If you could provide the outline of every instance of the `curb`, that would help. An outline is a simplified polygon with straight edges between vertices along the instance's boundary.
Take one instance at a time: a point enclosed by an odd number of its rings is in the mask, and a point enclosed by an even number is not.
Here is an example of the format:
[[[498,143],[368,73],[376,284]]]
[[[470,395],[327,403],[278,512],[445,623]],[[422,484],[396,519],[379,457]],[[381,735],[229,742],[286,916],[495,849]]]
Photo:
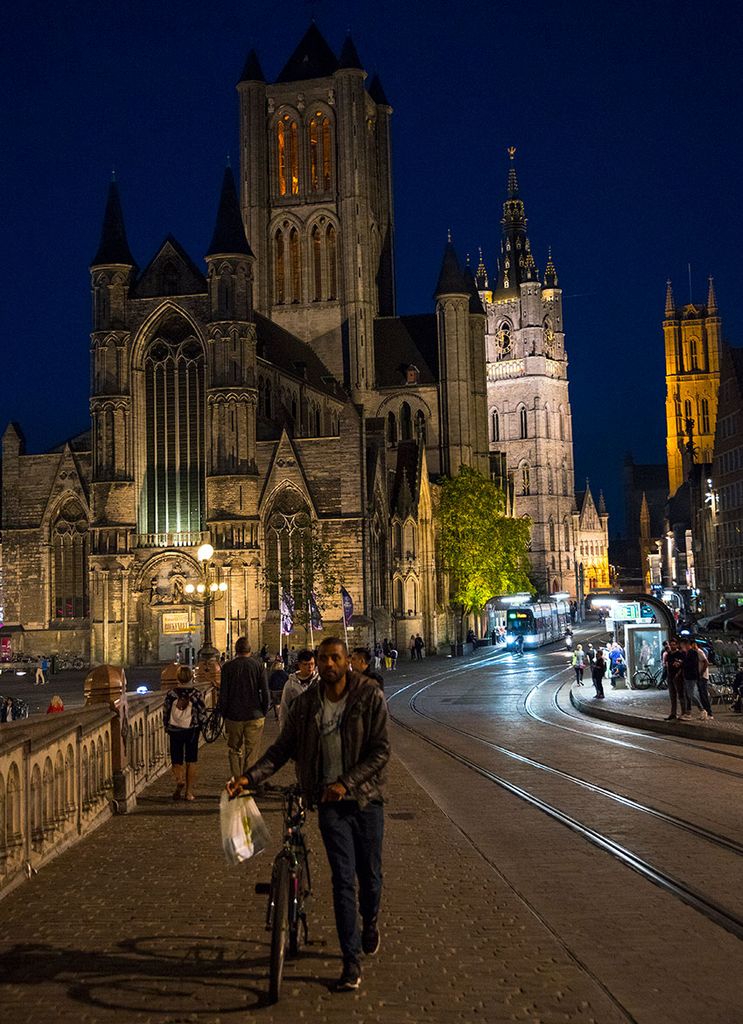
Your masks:
[[[648,731],[717,743],[743,746],[743,734],[715,726],[699,725],[694,723],[677,721],[674,723],[613,710],[603,705],[596,705],[576,696],[571,686],[570,695],[571,704],[580,712],[585,715]]]

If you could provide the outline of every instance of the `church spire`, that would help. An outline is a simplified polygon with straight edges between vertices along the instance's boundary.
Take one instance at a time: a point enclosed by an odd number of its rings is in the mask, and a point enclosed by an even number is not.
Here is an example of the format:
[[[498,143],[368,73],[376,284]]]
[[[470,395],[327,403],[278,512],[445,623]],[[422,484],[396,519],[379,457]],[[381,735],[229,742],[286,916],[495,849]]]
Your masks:
[[[241,214],[232,170],[228,165],[225,169],[218,211],[213,236],[206,256],[223,255],[241,255],[253,257],[253,253],[247,240]]]
[[[556,269],[553,261],[551,245],[548,249],[548,260],[545,268],[544,281],[544,286],[548,288],[554,288],[558,287],[558,281]]]
[[[97,252],[92,262],[92,266],[112,264],[119,264],[132,266],[136,265],[129,248],[128,244],[119,194],[118,185],[114,179],[110,182],[99,246]]]
[[[709,314],[717,313],[718,310],[714,285],[713,277],[709,275],[708,282],[707,313]]]
[[[671,281],[669,278],[666,283],[665,317],[670,318],[675,316],[675,307]]]
[[[482,248],[478,247],[479,258],[477,267],[475,273],[475,278],[478,290],[483,291],[489,289],[489,281],[486,267],[484,263]]]
[[[342,69],[349,69],[364,70],[359,56],[351,35],[350,30],[345,39],[339,58],[339,67]]]
[[[507,183],[507,197],[503,205],[501,256],[498,267],[498,275],[495,293],[496,298],[518,297],[518,286],[523,283],[538,280],[538,275],[527,234],[527,220],[525,215],[524,204],[519,195],[519,188],[515,165],[515,147],[511,146],[507,149],[510,161]]]
[[[470,291],[461,269],[451,237],[451,231],[449,230],[440,272],[434,295],[434,297],[446,294],[457,294],[469,296]]]
[[[255,49],[251,49],[247,57],[242,73],[240,81],[245,82],[255,81],[256,82],[266,82],[265,77],[262,70],[258,56]]]

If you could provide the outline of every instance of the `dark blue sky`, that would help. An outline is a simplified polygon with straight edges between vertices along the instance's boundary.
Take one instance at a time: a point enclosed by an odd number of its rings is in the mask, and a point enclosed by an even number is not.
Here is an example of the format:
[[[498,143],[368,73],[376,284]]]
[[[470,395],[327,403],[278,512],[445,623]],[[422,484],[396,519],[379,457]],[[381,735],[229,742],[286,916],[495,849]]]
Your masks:
[[[692,266],[693,298],[704,301],[707,273],[714,274],[726,338],[743,343],[739,277],[743,230],[740,196],[740,53],[743,36],[737,3],[643,2],[476,3],[326,0],[269,2],[102,0],[53,5],[33,0],[5,16],[1,72],[3,144],[0,160],[5,200],[0,226],[5,268],[0,318],[4,359],[1,421],[19,420],[31,450],[41,450],[87,427],[89,300],[88,264],[96,249],[108,180],[116,167],[132,251],[142,267],[170,231],[199,263],[209,241],[226,153],[237,154],[237,80],[249,47],[256,46],[267,78],[275,76],[307,27],[313,5],[320,28],[337,51],[349,26],[368,72],[379,70],[393,110],[399,312],[428,310],[448,227],[461,256],[481,245],[491,267],[497,250],[509,144],[518,146],[517,164],[535,258],[541,271],[551,243],[565,300],[576,455],[576,479],[606,490],[615,530],[621,517],[621,464],[628,449],[639,462],[664,458],[663,306],[666,276],[673,277],[677,298],[688,298],[687,262]]]

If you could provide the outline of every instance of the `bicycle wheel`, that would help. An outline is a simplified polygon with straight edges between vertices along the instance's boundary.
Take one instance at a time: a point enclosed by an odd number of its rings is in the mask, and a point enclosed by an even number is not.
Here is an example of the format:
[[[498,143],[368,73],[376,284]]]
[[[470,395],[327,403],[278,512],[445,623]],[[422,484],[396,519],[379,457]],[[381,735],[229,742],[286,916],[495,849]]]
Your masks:
[[[304,902],[305,888],[304,871],[300,865],[296,874],[292,879],[292,884],[290,888],[290,899],[293,903],[289,917],[289,942],[288,953],[290,957],[296,957],[299,953],[301,943],[300,932],[304,915]]]
[[[217,740],[222,733],[223,729],[223,719],[221,713],[215,708],[208,716],[202,728],[202,733],[206,743],[211,743]]]
[[[274,899],[271,943],[269,992],[272,1003],[278,1001],[280,994],[289,930],[289,891],[290,887],[289,866],[288,862],[282,859],[277,866],[274,878],[272,898]]]
[[[639,689],[646,689],[654,687],[655,681],[653,674],[646,669],[642,669],[635,673],[633,680],[634,688]]]

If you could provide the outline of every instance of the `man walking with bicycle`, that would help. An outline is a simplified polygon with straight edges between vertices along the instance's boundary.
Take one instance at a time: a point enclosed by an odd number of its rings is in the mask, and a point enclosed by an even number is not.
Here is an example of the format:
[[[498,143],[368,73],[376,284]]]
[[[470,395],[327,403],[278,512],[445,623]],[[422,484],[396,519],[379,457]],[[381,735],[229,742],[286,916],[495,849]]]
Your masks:
[[[378,915],[382,885],[383,792],[386,766],[390,755],[386,704],[378,684],[352,670],[346,643],[335,637],[322,641],[318,651],[319,682],[298,695],[289,707],[285,723],[276,741],[246,774],[227,786],[233,793],[244,787],[253,789],[280,769],[290,758],[296,761],[298,782],[307,807],[317,807],[321,834],[331,868],[335,918],[343,959],[343,969],[334,991],[358,990],[361,981],[360,954],[373,955],[379,950]],[[363,929],[359,932],[356,884]]]

